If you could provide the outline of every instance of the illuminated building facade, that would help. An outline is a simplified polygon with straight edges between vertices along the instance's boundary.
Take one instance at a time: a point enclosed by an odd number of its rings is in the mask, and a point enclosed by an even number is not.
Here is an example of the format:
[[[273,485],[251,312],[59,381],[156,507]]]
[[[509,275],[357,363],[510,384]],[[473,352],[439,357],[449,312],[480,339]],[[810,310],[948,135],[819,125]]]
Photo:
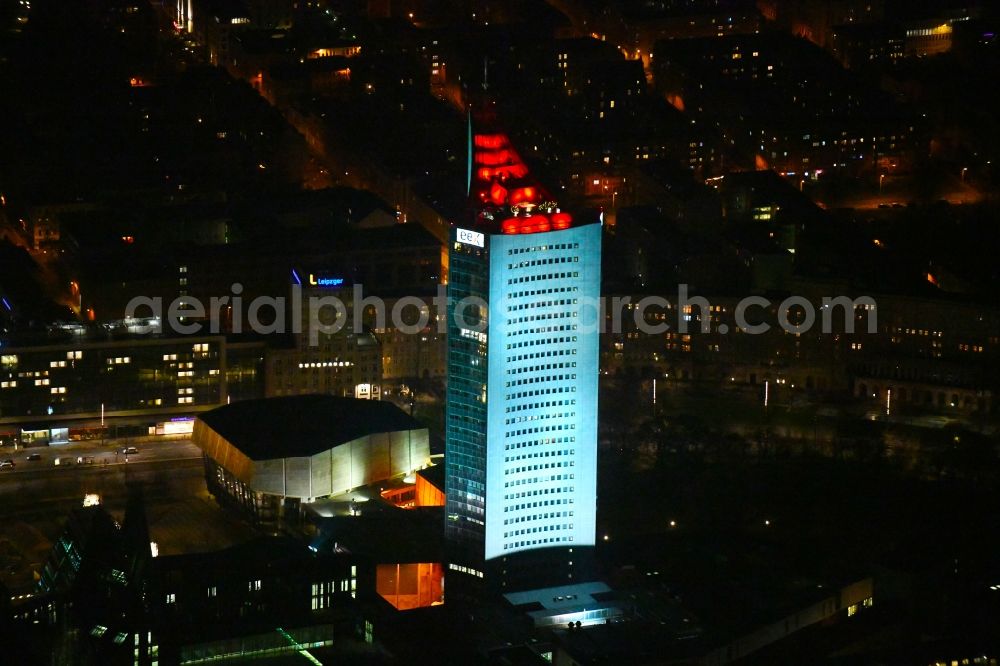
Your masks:
[[[270,350],[266,360],[266,395],[270,397],[317,394],[374,399],[380,398],[381,380],[381,360],[378,339],[364,327],[356,327],[354,319],[353,287],[338,275],[312,274],[304,271],[301,277],[297,271],[292,276],[300,289],[301,312],[292,314],[299,317],[298,331],[294,335],[294,348]],[[335,332],[316,331],[314,337],[309,331],[318,324],[332,328],[341,316],[331,303],[335,299],[344,304],[344,324]]]
[[[598,328],[595,324],[600,280],[601,224],[577,224],[527,178],[527,170],[502,133],[474,135],[470,169],[470,193],[476,213],[469,228],[453,228],[450,249],[446,439],[446,537],[450,550],[449,570],[468,579],[485,579],[491,589],[509,589],[542,581],[573,581],[585,557],[580,551],[594,545],[596,501],[596,433],[598,358]]]
[[[9,611],[4,623],[28,641],[50,642],[81,660],[108,665],[202,664],[223,661],[235,653],[246,659],[301,659],[307,648],[328,654],[342,643],[354,650],[361,639],[373,643],[374,623],[363,614],[365,600],[375,597],[376,569],[350,552],[318,551],[289,536],[262,536],[218,550],[195,549],[181,553],[159,554],[151,549],[149,527],[141,500],[132,496],[121,524],[100,504],[73,510],[41,573],[33,595]],[[401,582],[386,586],[398,605],[411,604],[414,567],[403,565]],[[29,650],[5,642],[5,647],[24,664]],[[422,600],[434,594],[421,586]]]
[[[258,523],[273,523],[285,519],[297,519],[301,504],[395,477],[403,477],[429,464],[430,455],[428,430],[390,402],[317,395],[306,395],[245,401],[223,406],[204,414],[195,422],[192,440],[203,452],[209,491],[221,502],[242,511]]]
[[[42,346],[5,348],[0,356],[0,422],[18,423],[28,420],[43,422],[77,415],[89,417],[118,415],[125,412],[151,415],[204,410],[226,402],[228,394],[226,384],[229,374],[227,340],[222,336],[179,338],[159,338],[94,341],[81,336],[81,341]],[[258,384],[259,378],[247,377],[240,381]]]

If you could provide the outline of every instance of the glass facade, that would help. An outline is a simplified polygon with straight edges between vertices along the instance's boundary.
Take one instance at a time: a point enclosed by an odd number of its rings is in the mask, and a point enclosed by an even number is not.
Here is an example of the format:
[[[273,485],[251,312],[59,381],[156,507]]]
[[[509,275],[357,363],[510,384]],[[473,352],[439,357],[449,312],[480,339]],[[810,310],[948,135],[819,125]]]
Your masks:
[[[532,550],[593,546],[595,537],[596,501],[596,443],[601,225],[591,224],[543,233],[484,235],[483,247],[453,240],[449,292],[447,464],[447,536],[464,556],[459,563],[479,574],[490,560]],[[470,297],[485,297],[490,306],[485,331],[477,327],[476,309],[461,300]]]
[[[446,538],[453,547],[452,559],[473,572],[482,572],[486,509],[487,411],[486,399],[488,363],[485,327],[488,323],[488,310],[483,307],[488,296],[489,266],[487,248],[458,242],[453,229],[449,264],[450,270],[448,289],[448,333],[446,413]]]

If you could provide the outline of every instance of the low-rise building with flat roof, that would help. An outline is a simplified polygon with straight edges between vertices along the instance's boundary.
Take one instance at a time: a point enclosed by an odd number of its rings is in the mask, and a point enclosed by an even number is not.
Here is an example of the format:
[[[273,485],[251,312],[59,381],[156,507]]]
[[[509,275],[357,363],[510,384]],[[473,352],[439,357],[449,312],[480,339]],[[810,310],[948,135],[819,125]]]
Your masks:
[[[256,521],[271,522],[283,517],[298,520],[300,504],[346,492],[357,487],[408,474],[430,464],[429,431],[392,403],[321,395],[305,395],[238,402],[203,414],[194,424],[193,441],[204,452],[208,487],[220,502],[232,504],[249,513]]]

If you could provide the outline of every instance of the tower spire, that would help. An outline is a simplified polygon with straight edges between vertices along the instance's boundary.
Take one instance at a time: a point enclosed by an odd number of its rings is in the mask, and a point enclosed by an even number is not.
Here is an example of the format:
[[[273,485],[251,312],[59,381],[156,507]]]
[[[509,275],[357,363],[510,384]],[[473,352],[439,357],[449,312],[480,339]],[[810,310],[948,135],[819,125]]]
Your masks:
[[[472,116],[471,105],[467,112],[467,197],[471,196],[471,191],[473,164],[473,141]]]

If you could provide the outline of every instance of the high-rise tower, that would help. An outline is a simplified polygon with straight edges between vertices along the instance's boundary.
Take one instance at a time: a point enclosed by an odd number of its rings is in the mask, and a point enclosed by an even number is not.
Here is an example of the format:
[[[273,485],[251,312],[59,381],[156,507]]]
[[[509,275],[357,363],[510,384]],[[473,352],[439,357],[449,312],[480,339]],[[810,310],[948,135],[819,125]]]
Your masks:
[[[448,375],[446,421],[446,537],[449,549],[449,573],[458,586],[479,580],[497,591],[576,582],[585,571],[595,541],[599,292],[602,230],[600,223],[578,224],[532,180],[505,133],[486,129],[493,120],[484,112],[470,138],[469,220],[451,230],[448,329]]]

